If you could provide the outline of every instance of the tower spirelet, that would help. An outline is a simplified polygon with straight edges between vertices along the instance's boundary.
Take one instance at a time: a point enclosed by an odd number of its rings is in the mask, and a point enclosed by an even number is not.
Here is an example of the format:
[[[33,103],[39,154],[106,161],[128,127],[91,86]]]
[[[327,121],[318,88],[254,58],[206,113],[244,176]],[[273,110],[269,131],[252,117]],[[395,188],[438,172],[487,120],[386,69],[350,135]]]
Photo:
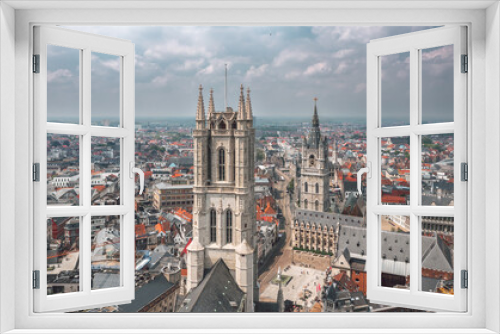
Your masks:
[[[248,120],[252,120],[253,119],[253,115],[251,103],[250,94],[250,88],[247,88],[247,95],[246,106],[247,118]]]
[[[214,101],[213,96],[213,89],[210,89],[210,94],[209,107],[208,111],[209,113],[209,117],[211,117],[211,116],[215,111]]]
[[[315,96],[314,101],[314,112],[312,122],[312,126],[315,127],[319,127],[319,119],[317,111],[317,107],[316,103],[318,99]]]
[[[197,128],[200,129],[204,129],[205,127],[205,111],[204,106],[203,95],[202,91],[203,91],[202,85],[200,85],[199,88],[199,95],[197,111],[196,119],[197,121]]]
[[[241,119],[245,119],[246,116],[245,107],[244,88],[242,84],[241,84],[240,88],[240,92],[239,109],[239,113],[238,118]]]

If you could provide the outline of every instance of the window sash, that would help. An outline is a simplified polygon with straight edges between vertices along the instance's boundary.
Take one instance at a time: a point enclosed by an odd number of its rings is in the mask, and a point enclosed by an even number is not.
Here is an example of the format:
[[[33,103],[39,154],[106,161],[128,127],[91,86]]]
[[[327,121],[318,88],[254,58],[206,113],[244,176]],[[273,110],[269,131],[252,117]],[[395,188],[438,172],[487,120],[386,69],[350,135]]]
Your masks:
[[[452,26],[428,30],[371,41],[367,47],[367,160],[373,169],[371,178],[367,178],[368,187],[367,206],[367,249],[368,253],[367,266],[367,296],[372,302],[433,310],[467,311],[467,290],[461,289],[460,271],[467,268],[466,224],[467,218],[467,188],[465,183],[460,181],[460,162],[467,162],[466,148],[467,90],[467,76],[460,73],[460,55],[467,53],[465,40],[466,32],[465,27]],[[454,44],[454,123],[420,124],[420,57],[418,50]],[[422,238],[420,216],[443,216],[454,217],[454,261],[454,296],[420,291],[422,277],[421,258],[421,248]],[[421,144],[419,139],[421,135],[454,133],[454,207],[433,207],[419,205],[421,197]],[[379,217],[392,214],[410,216],[410,270],[411,283],[409,290],[381,287],[381,228]],[[410,51],[410,125],[398,127],[381,127],[381,100],[380,93],[381,77],[380,56],[401,53]],[[395,206],[381,205],[381,162],[380,153],[381,147],[380,138],[396,136],[410,136],[410,205]]]
[[[127,41],[58,28],[40,26],[34,28],[34,53],[40,55],[40,73],[34,74],[34,161],[40,163],[40,181],[34,184],[34,269],[40,271],[40,289],[34,289],[34,312],[63,311],[72,311],[112,303],[119,304],[133,300],[135,282],[133,262],[129,260],[134,258],[134,182],[130,175],[130,163],[134,161],[135,120],[134,111],[134,45]],[[47,122],[47,45],[55,45],[80,50],[80,89],[79,93],[80,119],[79,124],[63,124]],[[47,230],[46,221],[48,217],[79,217],[79,291],[70,293],[47,295]],[[46,146],[48,133],[75,135],[80,137],[79,177],[80,191],[80,206],[47,206],[47,153]],[[120,127],[116,128],[96,126],[91,125],[91,52],[97,52],[116,55],[121,58],[120,83]],[[121,216],[120,239],[120,287],[95,290],[91,289],[91,216],[116,215]],[[91,139],[94,136],[120,139],[120,205],[96,206],[91,204]]]

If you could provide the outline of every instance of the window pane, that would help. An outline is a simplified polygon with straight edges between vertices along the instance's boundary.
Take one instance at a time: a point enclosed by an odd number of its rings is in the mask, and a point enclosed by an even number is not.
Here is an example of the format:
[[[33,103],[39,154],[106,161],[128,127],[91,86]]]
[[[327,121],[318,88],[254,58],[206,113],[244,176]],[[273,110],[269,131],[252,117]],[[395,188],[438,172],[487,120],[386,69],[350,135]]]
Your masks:
[[[92,100],[91,104],[92,112],[92,125],[113,126],[120,126],[120,79],[121,57],[99,53],[92,52],[91,77],[91,92]]]
[[[120,265],[121,261],[120,250],[120,234],[121,216],[93,216],[91,219],[92,241],[91,248],[92,254],[91,258],[92,278],[92,289],[94,290],[121,286],[120,281]]]
[[[72,206],[79,205],[80,185],[79,163],[80,161],[80,137],[75,135],[69,135],[53,134],[49,133],[47,136],[47,206],[57,205]]]
[[[410,60],[410,52],[390,55],[380,57],[381,65],[381,125],[386,126],[409,125],[410,119]]]
[[[421,50],[422,74],[422,99],[421,103],[422,107],[422,124],[441,122],[453,122],[454,118],[454,84],[453,61],[454,56],[453,51],[453,45],[439,47]]]
[[[92,164],[91,191],[92,205],[120,205],[120,138],[92,137],[91,151],[92,153],[91,160]]]
[[[47,295],[74,292],[79,292],[79,217],[49,217],[47,220]]]
[[[423,234],[422,235],[422,284],[421,291],[440,293],[454,295],[454,267],[453,263],[454,241],[454,217],[422,217],[421,220]]]
[[[381,203],[388,205],[410,205],[410,139],[408,136],[400,137],[381,138]]]
[[[79,124],[80,119],[80,50],[51,45],[47,45],[47,121],[52,122]]]
[[[383,215],[381,218],[381,285],[385,287],[409,288],[410,280],[410,217],[397,215]]]
[[[454,206],[454,134],[442,134],[434,135],[422,136],[422,205],[449,206]]]

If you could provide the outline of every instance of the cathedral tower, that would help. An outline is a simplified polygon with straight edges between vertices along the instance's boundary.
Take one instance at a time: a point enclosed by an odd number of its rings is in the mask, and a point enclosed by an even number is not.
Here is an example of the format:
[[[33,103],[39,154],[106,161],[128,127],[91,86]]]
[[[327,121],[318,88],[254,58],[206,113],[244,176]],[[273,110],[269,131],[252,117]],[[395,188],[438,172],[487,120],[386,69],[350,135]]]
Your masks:
[[[303,137],[302,150],[301,184],[300,201],[301,209],[325,212],[330,208],[329,197],[329,182],[328,155],[328,145],[326,137],[322,137],[320,131],[319,120],[316,103],[317,99],[315,97],[312,125],[306,137]]]
[[[211,91],[207,118],[205,114],[202,87],[200,86],[196,124],[196,128],[193,132],[194,146],[194,176],[193,239],[188,248],[187,272],[187,291],[197,287],[203,279],[205,271],[210,269],[219,259],[223,260],[229,269],[234,272],[234,277],[238,285],[246,294],[246,311],[252,311],[254,302],[258,301],[257,274],[256,234],[254,188],[254,142],[255,134],[249,88],[245,99],[243,86],[241,86],[238,111],[234,112],[230,107],[221,112],[216,112],[212,89]]]

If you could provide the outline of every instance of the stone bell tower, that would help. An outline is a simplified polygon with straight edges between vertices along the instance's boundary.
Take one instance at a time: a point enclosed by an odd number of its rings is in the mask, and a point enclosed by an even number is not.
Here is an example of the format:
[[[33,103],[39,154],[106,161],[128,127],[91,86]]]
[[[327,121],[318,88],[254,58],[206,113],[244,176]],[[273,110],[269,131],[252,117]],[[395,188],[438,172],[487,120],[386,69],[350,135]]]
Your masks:
[[[249,88],[245,99],[243,86],[241,86],[238,112],[229,107],[223,111],[215,111],[214,97],[211,89],[207,118],[205,113],[202,88],[200,85],[196,124],[196,128],[193,132],[194,144],[194,178],[193,239],[187,250],[187,291],[197,287],[203,279],[205,271],[210,269],[221,258],[233,273],[238,286],[246,293],[246,311],[253,311],[254,302],[258,301],[257,275],[256,230],[256,219],[254,193],[254,142],[255,134]]]
[[[329,183],[328,156],[328,145],[326,137],[321,136],[319,120],[316,103],[317,97],[314,100],[314,111],[312,121],[312,125],[306,137],[303,138],[302,149],[301,183],[300,200],[301,209],[308,210],[325,212],[330,208],[329,195]]]

